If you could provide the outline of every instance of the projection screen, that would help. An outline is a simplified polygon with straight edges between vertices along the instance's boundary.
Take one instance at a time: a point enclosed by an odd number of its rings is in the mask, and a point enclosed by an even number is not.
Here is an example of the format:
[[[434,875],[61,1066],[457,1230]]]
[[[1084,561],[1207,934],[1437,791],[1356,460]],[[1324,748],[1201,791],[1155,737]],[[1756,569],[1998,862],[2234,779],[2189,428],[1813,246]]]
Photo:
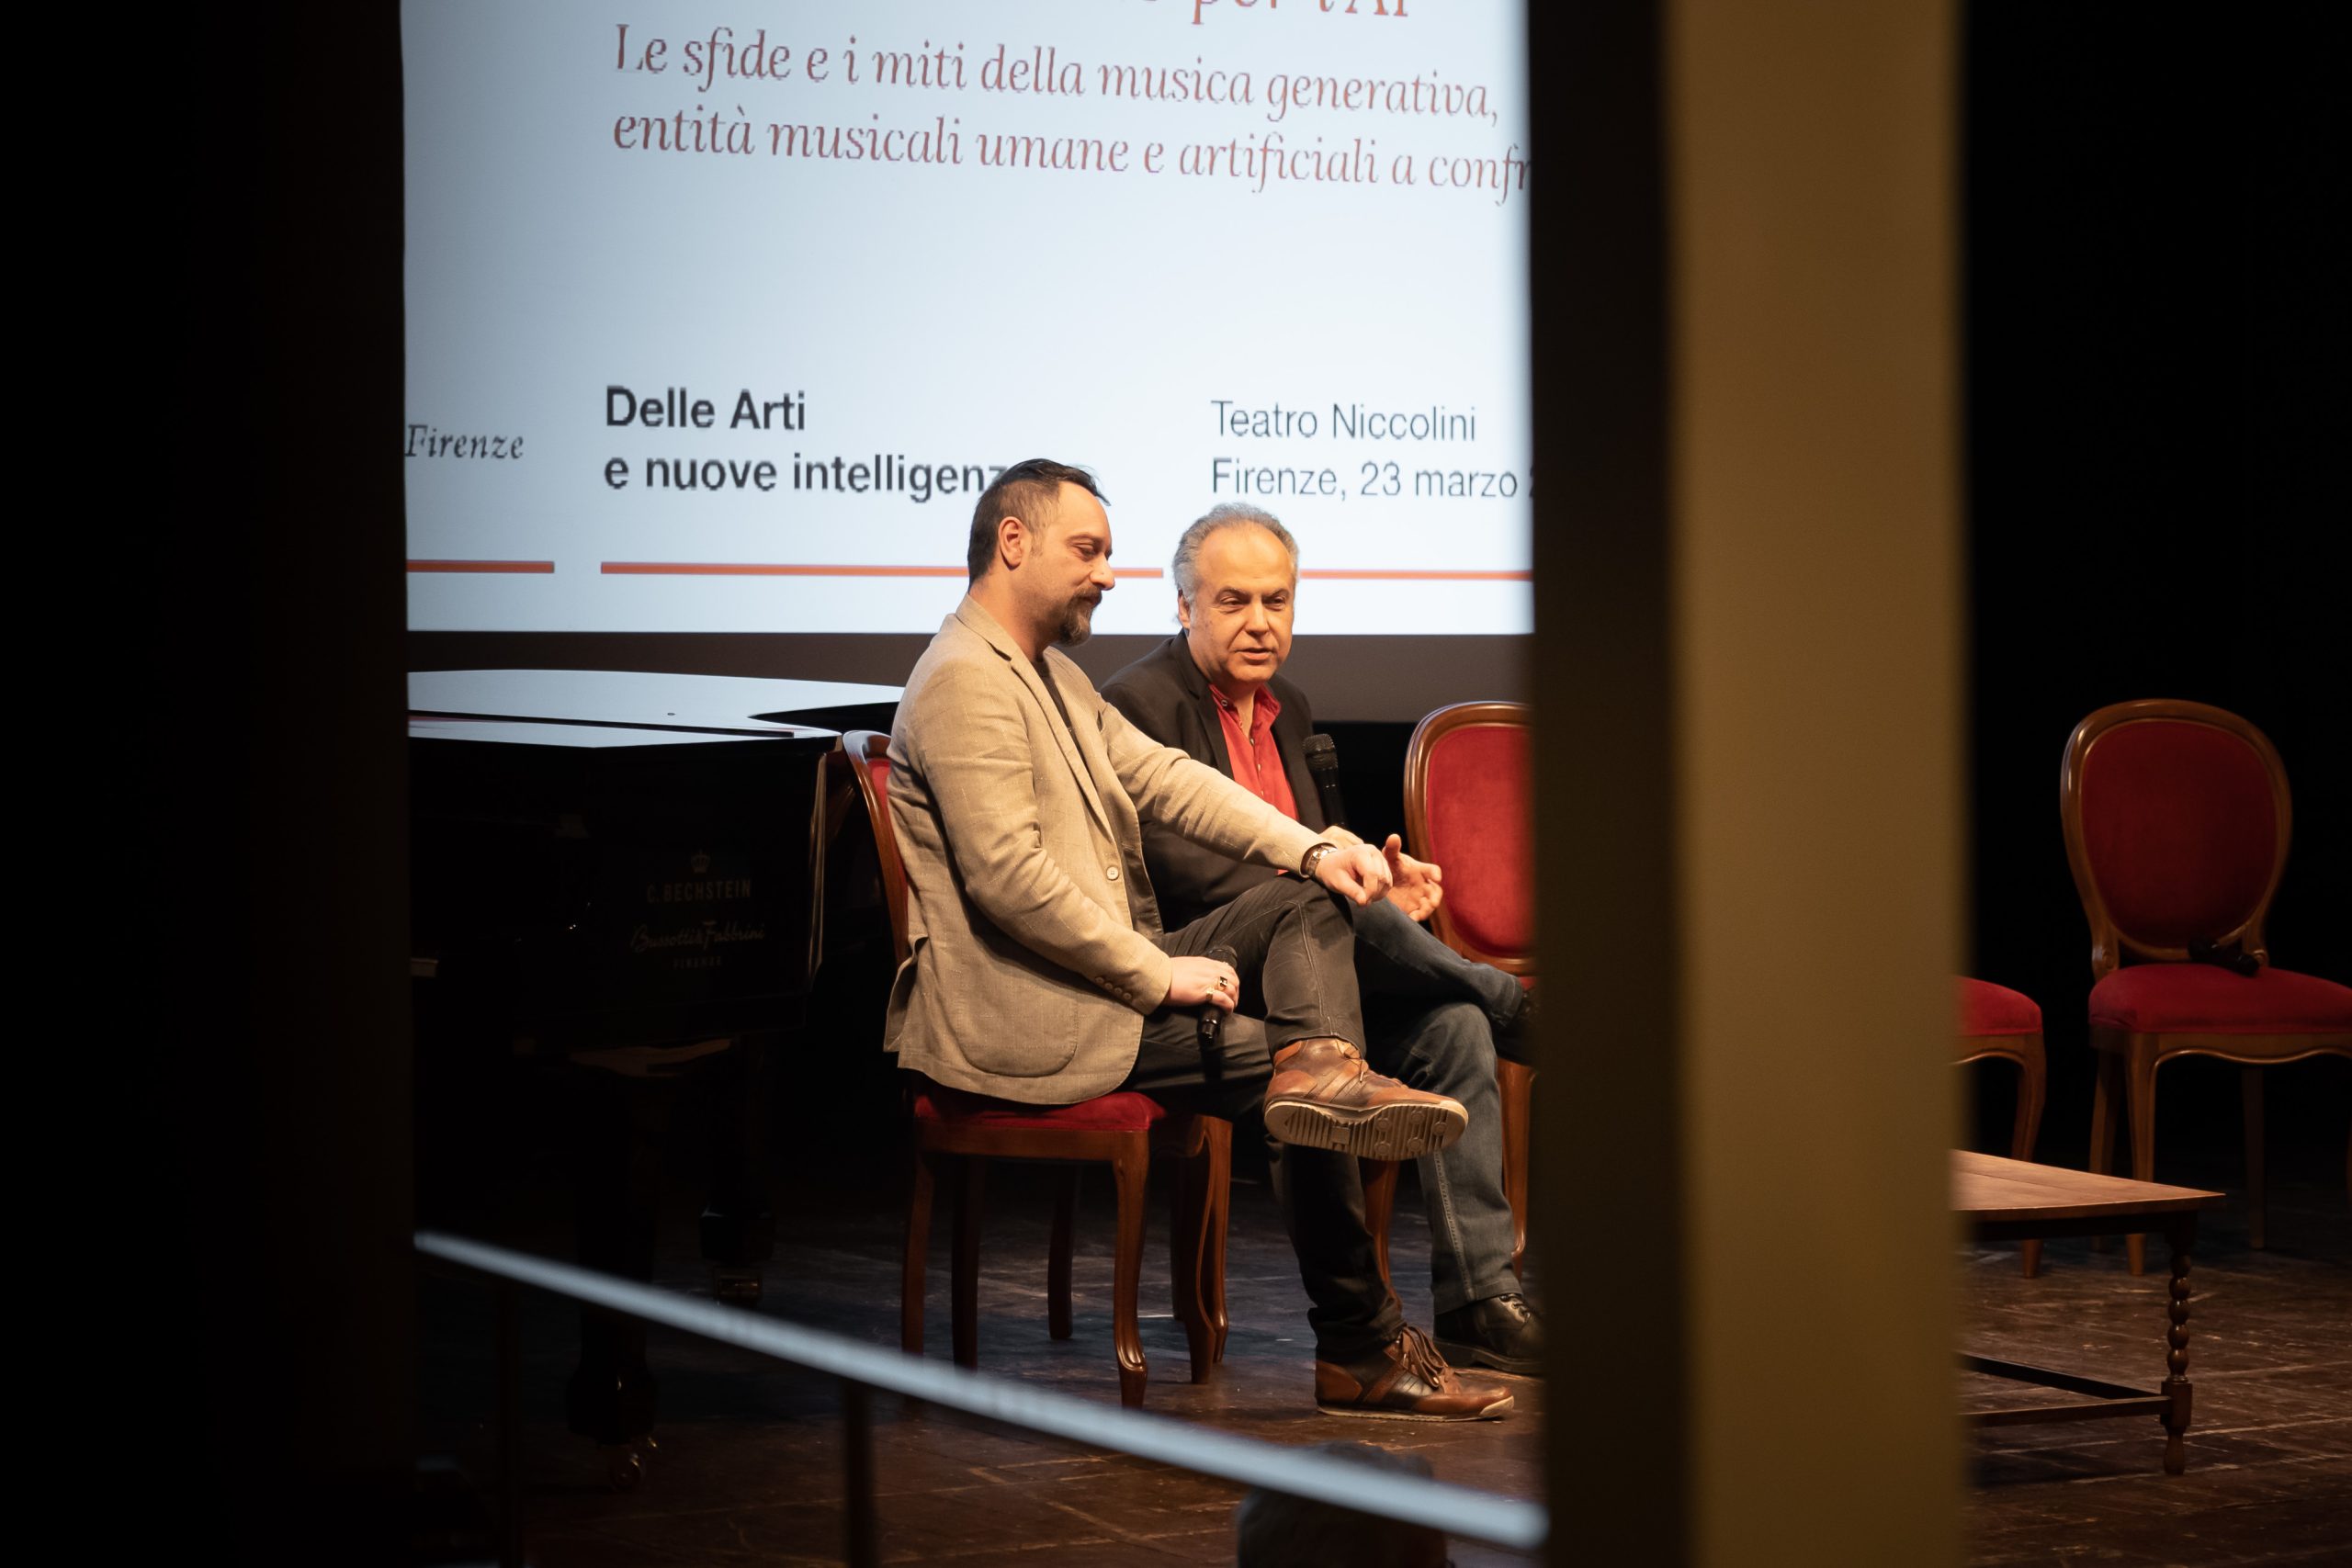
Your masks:
[[[1430,700],[1517,694],[1516,644],[1530,626],[1526,219],[1530,190],[1521,6],[1422,0],[1082,0],[735,6],[644,0],[594,12],[548,0],[412,0],[403,9],[407,155],[407,487],[411,627],[420,663],[572,663],[895,682],[960,594],[973,497],[1005,463],[1043,455],[1089,467],[1109,496],[1121,585],[1099,612],[1086,662],[1112,668],[1172,628],[1169,553],[1183,525],[1217,502],[1253,502],[1283,517],[1303,547],[1295,667],[1332,716],[1407,717]]]

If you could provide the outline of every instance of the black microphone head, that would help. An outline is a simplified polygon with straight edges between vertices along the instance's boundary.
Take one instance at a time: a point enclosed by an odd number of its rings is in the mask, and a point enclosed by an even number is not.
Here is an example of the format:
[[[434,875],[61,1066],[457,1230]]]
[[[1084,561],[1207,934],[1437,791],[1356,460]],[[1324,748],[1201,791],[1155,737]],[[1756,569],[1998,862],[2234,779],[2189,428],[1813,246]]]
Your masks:
[[[1217,944],[1207,950],[1203,956],[1209,961],[1222,963],[1238,968],[1238,953],[1230,944]]]
[[[1316,788],[1326,827],[1347,827],[1348,818],[1341,790],[1335,744],[1329,736],[1317,733],[1310,735],[1303,744],[1302,755]]]

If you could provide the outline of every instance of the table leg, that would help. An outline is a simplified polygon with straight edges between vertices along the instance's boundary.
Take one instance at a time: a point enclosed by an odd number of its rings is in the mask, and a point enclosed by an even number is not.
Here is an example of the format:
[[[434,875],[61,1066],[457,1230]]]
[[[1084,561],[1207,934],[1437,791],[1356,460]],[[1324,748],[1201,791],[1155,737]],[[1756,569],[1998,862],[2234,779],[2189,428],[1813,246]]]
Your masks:
[[[2161,1418],[2167,1434],[2164,1468],[2168,1474],[2181,1474],[2185,1468],[2184,1438],[2191,1419],[2192,1385],[2187,1376],[2190,1287],[2188,1280],[2197,1224],[2194,1212],[2173,1216],[2166,1228],[2171,1253],[2169,1287],[2167,1376],[2163,1388],[2171,1400],[2170,1408]]]

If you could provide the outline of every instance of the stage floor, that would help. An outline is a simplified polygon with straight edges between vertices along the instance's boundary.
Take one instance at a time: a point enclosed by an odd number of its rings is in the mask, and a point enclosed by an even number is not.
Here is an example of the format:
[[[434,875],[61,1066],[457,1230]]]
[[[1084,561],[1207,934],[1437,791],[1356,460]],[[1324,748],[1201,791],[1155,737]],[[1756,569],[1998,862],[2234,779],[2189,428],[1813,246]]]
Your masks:
[[[2198,1400],[2183,1477],[2161,1473],[2162,1432],[2152,1420],[2000,1429],[1968,1437],[1970,1563],[2309,1564],[2352,1562],[2352,1224],[2342,1188],[2275,1173],[2268,1252],[2250,1252],[2235,1209],[2211,1215],[2195,1261],[2190,1371]],[[831,1384],[720,1348],[657,1331],[651,1348],[663,1413],[653,1465],[635,1491],[609,1491],[600,1451],[562,1429],[561,1391],[575,1343],[566,1310],[528,1297],[523,1309],[525,1505],[529,1558],[550,1568],[629,1563],[839,1562],[842,1534],[837,1400]],[[1051,1568],[1084,1564],[1230,1563],[1234,1488],[1112,1456],[1010,1437],[883,1398],[876,1410],[884,1561]],[[1519,1496],[1537,1495],[1545,1387],[1510,1379],[1519,1409],[1502,1422],[1452,1425],[1328,1418],[1313,1407],[1303,1298],[1272,1196],[1252,1181],[1235,1191],[1227,1359],[1210,1384],[1189,1384],[1182,1330],[1167,1314],[1166,1213],[1156,1188],[1143,1290],[1151,1411],[1291,1444],[1350,1438],[1422,1452],[1442,1478]],[[2014,1247],[1973,1248],[1963,1258],[1965,1337],[1972,1350],[2143,1383],[2160,1378],[2164,1279],[2128,1277],[2120,1251],[2052,1241],[2040,1280],[2022,1279]],[[983,1370],[1115,1404],[1108,1314],[1110,1212],[1107,1179],[1087,1183],[1075,1270],[1075,1337],[1048,1338],[1043,1290],[1047,1194],[1033,1175],[993,1172],[981,1294]],[[896,1343],[899,1196],[884,1181],[780,1211],[778,1249],[760,1311],[880,1344]],[[421,1288],[423,1445],[478,1476],[490,1473],[491,1309],[480,1286],[430,1279]],[[492,1238],[560,1255],[566,1241],[558,1193],[517,1194],[481,1228]],[[1408,1315],[1427,1326],[1426,1229],[1409,1178],[1399,1205],[1395,1250]],[[685,1292],[708,1290],[694,1251],[693,1195],[681,1189],[664,1224],[659,1283]],[[947,1356],[945,1224],[941,1216],[931,1270],[930,1353]],[[1514,1562],[1510,1554],[1457,1544],[1458,1564]],[[2180,1169],[2165,1179],[2227,1186],[2232,1172]],[[2014,1398],[1990,1383],[1962,1388],[1962,1403]]]
[[[2184,1475],[2162,1474],[2163,1431],[2154,1417],[1990,1429],[1971,1435],[1968,1562],[1984,1568],[2078,1562],[2111,1564],[2352,1565],[2352,1218],[2341,1181],[2281,1180],[2273,1172],[2266,1251],[2250,1249],[2239,1201],[2203,1215],[2192,1263],[2188,1374],[2196,1389]],[[2148,1274],[2129,1275],[2120,1237],[2099,1253],[2086,1240],[2046,1242],[2041,1278],[2023,1279],[2015,1245],[1973,1248],[1967,1257],[1963,1335],[1968,1350],[2153,1389],[2162,1382],[2167,1279],[2165,1244],[2152,1236]],[[2069,1402],[2075,1396],[1968,1376],[1962,1395],[1968,1407]],[[2234,1159],[2165,1161],[2158,1175],[2170,1182],[2229,1190],[2243,1181]]]

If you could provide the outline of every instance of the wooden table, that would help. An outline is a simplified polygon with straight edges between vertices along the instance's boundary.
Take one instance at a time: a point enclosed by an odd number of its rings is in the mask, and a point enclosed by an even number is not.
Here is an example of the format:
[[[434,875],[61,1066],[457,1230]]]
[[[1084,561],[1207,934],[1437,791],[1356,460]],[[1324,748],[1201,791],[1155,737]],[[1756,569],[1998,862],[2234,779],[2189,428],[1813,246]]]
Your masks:
[[[2171,1248],[2167,1377],[2157,1390],[2138,1389],[2054,1370],[1962,1354],[1961,1363],[1968,1371],[2089,1396],[2087,1403],[2009,1408],[1971,1413],[1972,1426],[2007,1426],[2156,1414],[2167,1432],[2164,1469],[2177,1475],[2185,1467],[2184,1438],[2190,1420],[2192,1388],[2187,1375],[2189,1261],[2199,1212],[2222,1202],[2222,1193],[2104,1176],[1962,1151],[1952,1151],[1951,1192],[1953,1210],[1968,1221],[1975,1236],[1986,1240],[2018,1240],[2161,1230]]]

